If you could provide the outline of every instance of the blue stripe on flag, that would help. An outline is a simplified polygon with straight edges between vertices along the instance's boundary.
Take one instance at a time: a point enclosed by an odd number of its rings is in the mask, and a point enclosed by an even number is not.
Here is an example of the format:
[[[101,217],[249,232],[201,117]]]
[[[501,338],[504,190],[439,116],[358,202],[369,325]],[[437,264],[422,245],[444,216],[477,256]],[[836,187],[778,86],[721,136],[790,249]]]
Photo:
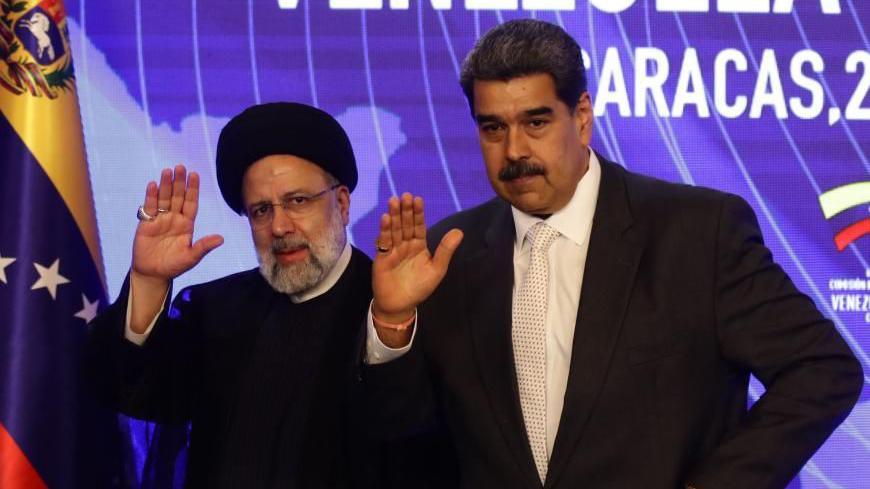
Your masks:
[[[0,283],[0,420],[50,488],[86,488],[121,487],[121,439],[116,415],[94,405],[86,394],[87,379],[82,378],[79,365],[87,332],[88,304],[98,300],[100,309],[106,305],[105,293],[87,246],[65,203],[44,171],[4,117],[0,116],[0,268],[0,278],[5,277]],[[45,277],[41,280],[35,263],[43,267]]]

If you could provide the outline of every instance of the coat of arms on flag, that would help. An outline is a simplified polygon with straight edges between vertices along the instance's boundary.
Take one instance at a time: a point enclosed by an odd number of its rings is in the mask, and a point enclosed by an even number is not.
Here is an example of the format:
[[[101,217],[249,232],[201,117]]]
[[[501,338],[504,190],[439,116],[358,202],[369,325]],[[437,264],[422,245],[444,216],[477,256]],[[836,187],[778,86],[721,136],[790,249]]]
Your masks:
[[[66,13],[60,0],[43,0],[39,2],[24,0],[0,0],[0,87],[18,96],[27,92],[34,96],[44,96],[52,99],[57,97],[57,91],[71,89],[74,77],[69,45],[69,36],[66,24]]]

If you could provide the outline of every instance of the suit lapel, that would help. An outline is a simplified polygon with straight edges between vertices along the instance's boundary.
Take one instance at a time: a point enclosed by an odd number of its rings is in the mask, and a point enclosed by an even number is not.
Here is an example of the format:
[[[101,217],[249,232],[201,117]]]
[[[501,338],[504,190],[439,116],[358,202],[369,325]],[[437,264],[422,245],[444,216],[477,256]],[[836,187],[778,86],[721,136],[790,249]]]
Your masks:
[[[508,448],[513,455],[528,487],[541,486],[527,439],[518,394],[511,339],[511,312],[513,280],[513,253],[515,228],[509,205],[503,202],[485,233],[485,246],[468,257],[466,281],[470,293],[465,296],[475,298],[467,303],[476,363],[489,399],[492,411]]]
[[[622,169],[600,157],[602,168],[601,180],[585,268],[580,304],[573,342],[571,362],[563,410],[548,470],[547,487],[553,487],[569,461],[591,414],[606,378],[613,352],[619,336],[642,249],[640,233],[632,224]]]

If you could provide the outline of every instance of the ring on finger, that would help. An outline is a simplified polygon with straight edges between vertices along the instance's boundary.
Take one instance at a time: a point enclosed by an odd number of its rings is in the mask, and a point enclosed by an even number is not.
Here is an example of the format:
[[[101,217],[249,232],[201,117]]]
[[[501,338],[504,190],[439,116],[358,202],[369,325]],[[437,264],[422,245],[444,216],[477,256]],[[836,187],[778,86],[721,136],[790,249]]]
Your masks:
[[[152,221],[157,217],[149,214],[145,211],[143,206],[139,206],[137,210],[137,212],[136,216],[139,221]]]
[[[387,248],[382,246],[378,241],[376,244],[376,249],[378,253],[380,253],[385,254],[390,252],[391,248]]]

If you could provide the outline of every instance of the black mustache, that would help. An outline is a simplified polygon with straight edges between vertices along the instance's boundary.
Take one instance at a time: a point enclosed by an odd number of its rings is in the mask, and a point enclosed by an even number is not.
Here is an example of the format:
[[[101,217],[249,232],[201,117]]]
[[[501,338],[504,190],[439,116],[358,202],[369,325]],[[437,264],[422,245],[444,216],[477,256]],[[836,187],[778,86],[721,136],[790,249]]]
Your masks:
[[[526,161],[521,161],[517,162],[511,162],[499,171],[498,178],[502,181],[509,181],[523,177],[541,175],[546,175],[546,169],[539,165]]]

